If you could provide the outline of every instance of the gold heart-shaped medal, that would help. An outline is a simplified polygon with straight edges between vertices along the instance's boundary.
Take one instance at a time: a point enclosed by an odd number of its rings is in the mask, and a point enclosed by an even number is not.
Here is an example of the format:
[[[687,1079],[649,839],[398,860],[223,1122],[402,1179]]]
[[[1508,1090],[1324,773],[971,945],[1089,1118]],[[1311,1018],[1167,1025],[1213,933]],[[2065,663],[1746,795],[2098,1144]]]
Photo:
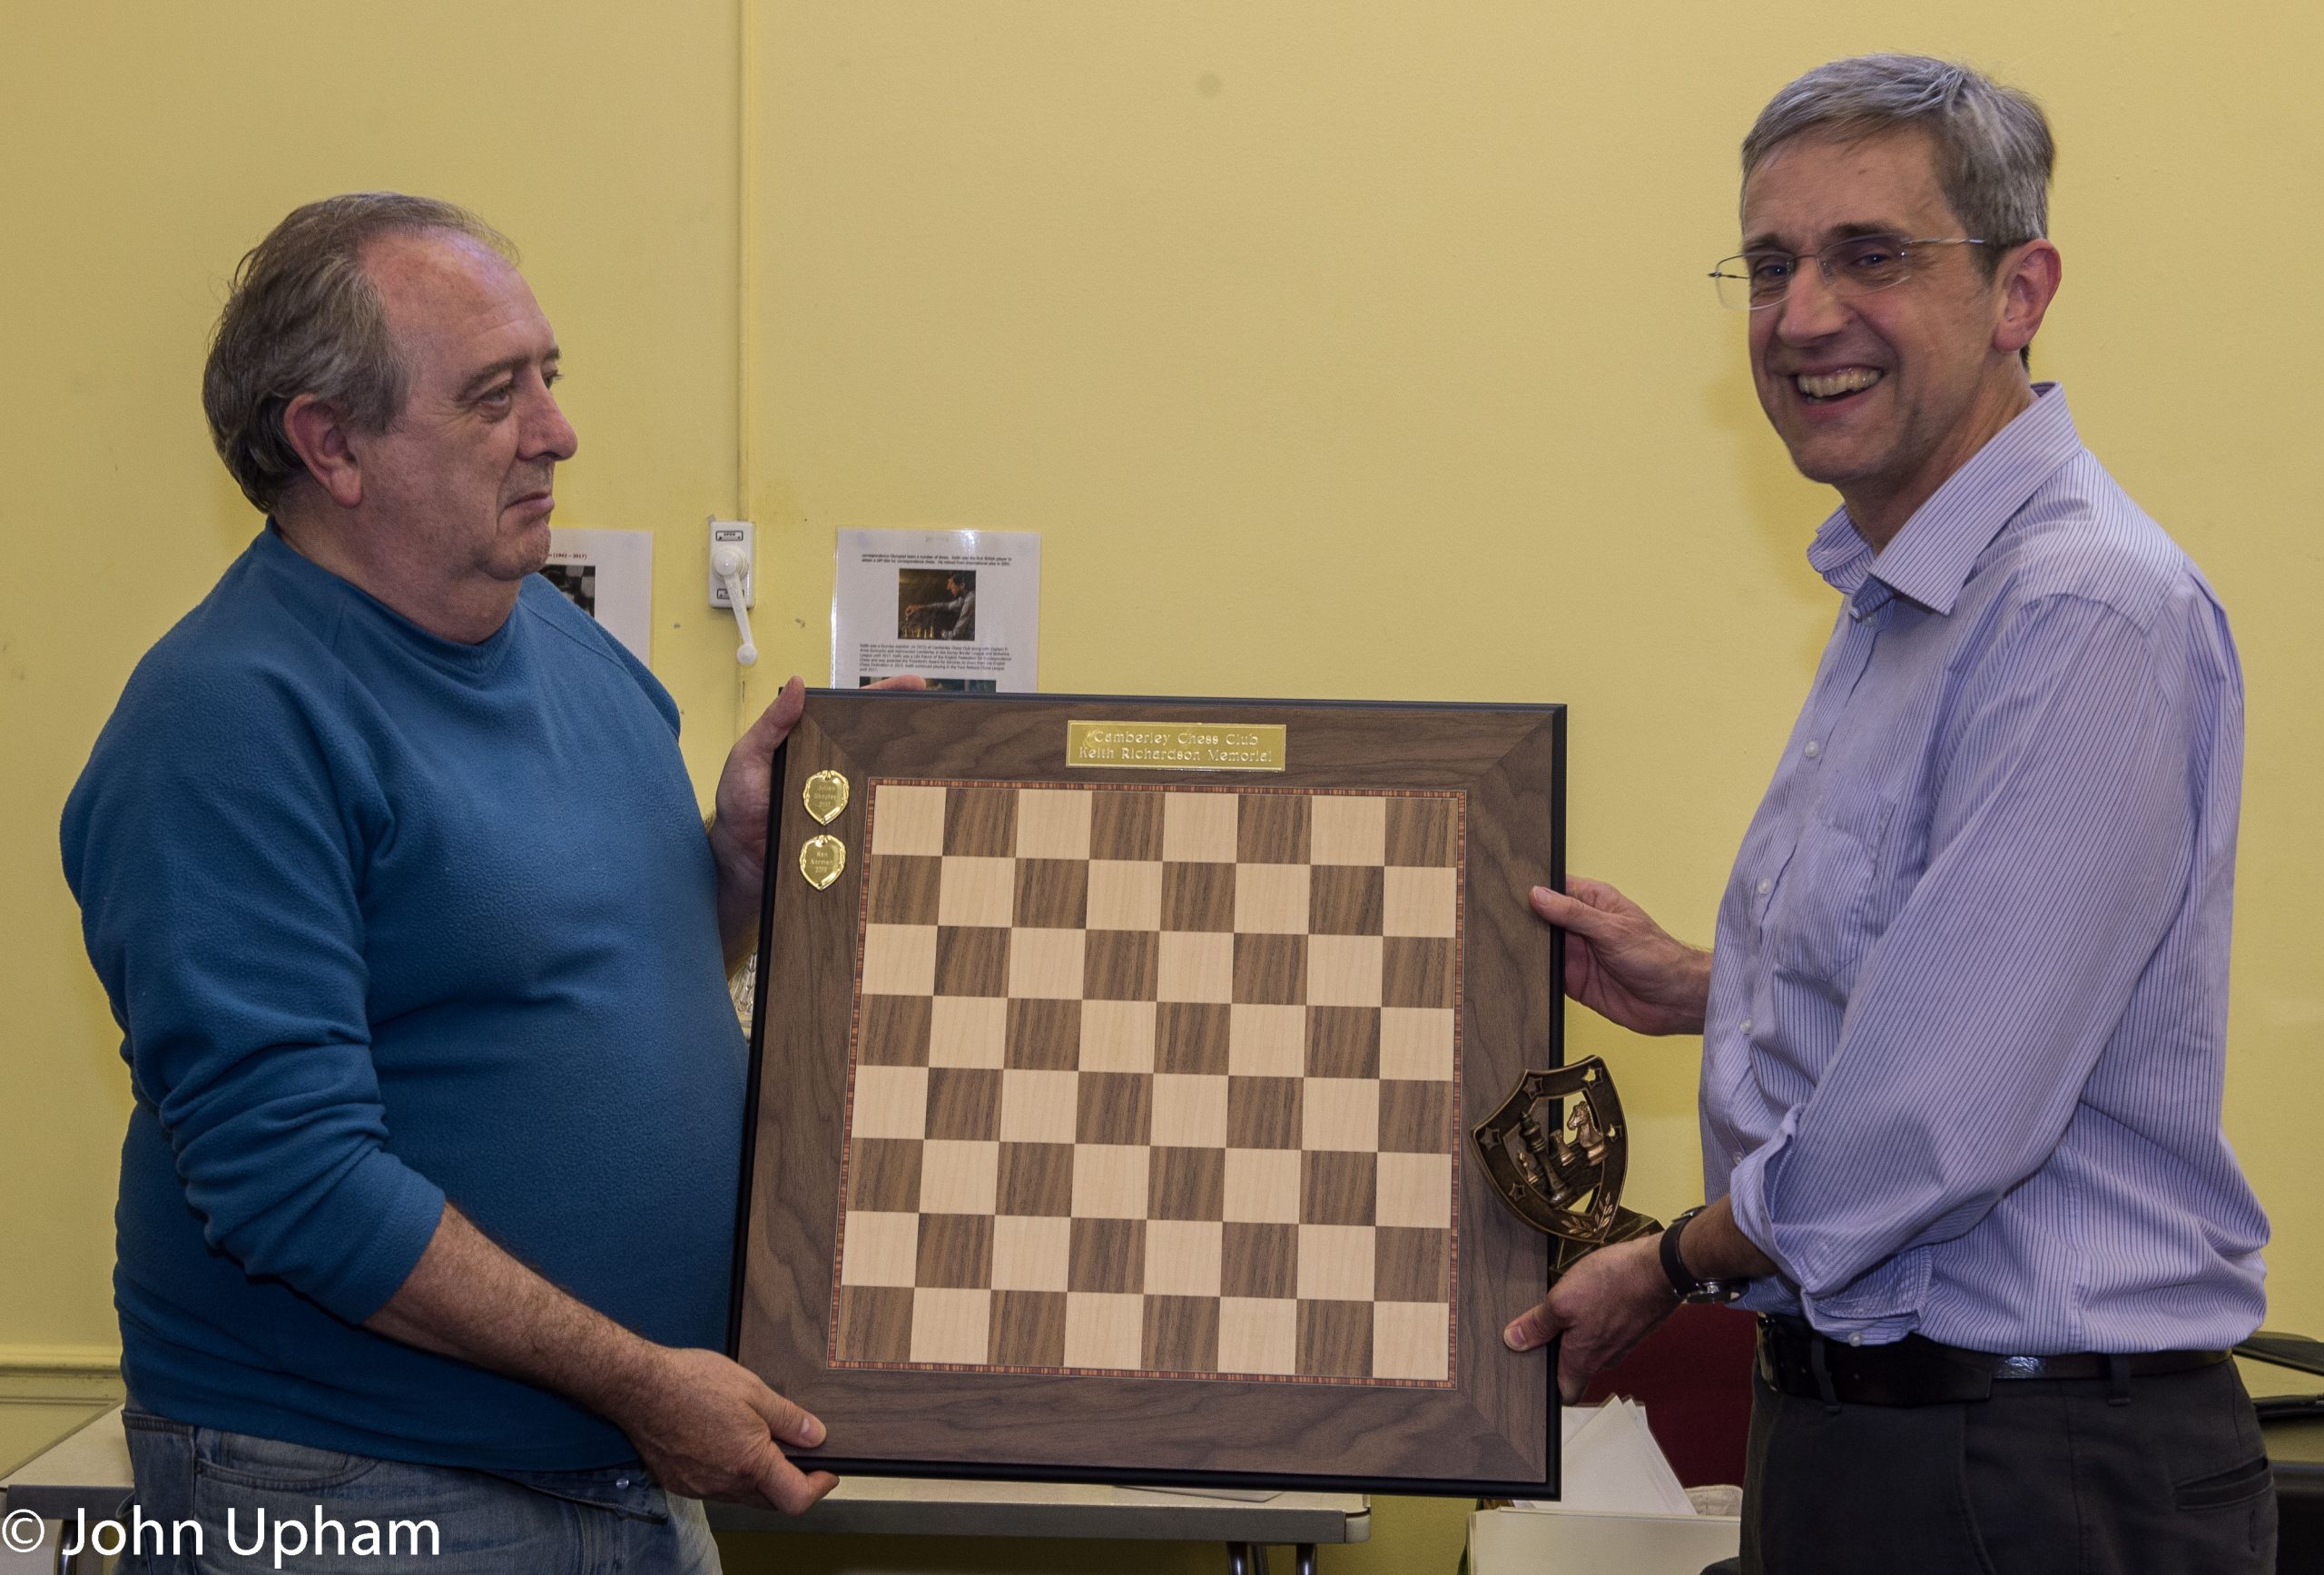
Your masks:
[[[820,834],[808,840],[802,847],[799,859],[801,872],[811,886],[819,891],[829,888],[845,870],[847,858],[845,846],[835,837],[826,834]]]
[[[826,769],[813,773],[803,784],[802,798],[806,810],[818,824],[828,824],[844,810],[851,797],[849,780],[837,771]]]

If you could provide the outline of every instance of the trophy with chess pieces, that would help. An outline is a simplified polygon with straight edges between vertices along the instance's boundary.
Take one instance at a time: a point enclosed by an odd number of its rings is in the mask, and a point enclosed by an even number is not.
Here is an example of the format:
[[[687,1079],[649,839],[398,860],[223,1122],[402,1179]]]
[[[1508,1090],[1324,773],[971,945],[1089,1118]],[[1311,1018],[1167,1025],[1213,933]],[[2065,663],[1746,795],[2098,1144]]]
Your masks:
[[[1659,1231],[1659,1222],[1620,1205],[1627,1165],[1628,1135],[1612,1078],[1601,1058],[1594,1055],[1561,1068],[1524,1072],[1502,1105],[1472,1132],[1475,1148],[1495,1193],[1516,1216],[1556,1241],[1551,1273],[1552,1283],[1591,1250]],[[1558,1112],[1570,1100],[1562,1120]]]

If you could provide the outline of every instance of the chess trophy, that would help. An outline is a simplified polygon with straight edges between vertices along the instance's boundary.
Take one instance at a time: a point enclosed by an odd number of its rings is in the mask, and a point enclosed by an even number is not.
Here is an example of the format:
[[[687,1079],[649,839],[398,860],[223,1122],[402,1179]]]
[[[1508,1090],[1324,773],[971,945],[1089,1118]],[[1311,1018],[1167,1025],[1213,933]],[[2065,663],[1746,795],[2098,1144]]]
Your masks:
[[[1659,1231],[1659,1222],[1620,1205],[1627,1165],[1628,1135],[1611,1075],[1600,1057],[1592,1056],[1558,1068],[1525,1071],[1498,1109],[1472,1130],[1472,1140],[1493,1190],[1511,1211],[1531,1226],[1557,1239],[1550,1276],[1553,1282],[1591,1250]],[[1561,1124],[1557,1105],[1571,1098],[1571,1109]]]

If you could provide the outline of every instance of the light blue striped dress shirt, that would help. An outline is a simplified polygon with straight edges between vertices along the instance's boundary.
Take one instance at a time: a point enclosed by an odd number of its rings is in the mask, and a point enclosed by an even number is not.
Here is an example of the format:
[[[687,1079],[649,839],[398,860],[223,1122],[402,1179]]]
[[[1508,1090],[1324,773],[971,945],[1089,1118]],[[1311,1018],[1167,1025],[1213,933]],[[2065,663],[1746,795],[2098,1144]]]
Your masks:
[[[2081,445],[2062,391],[2042,384],[2034,403],[1952,477],[1876,556],[1841,510],[1819,529],[1809,561],[1846,599],[1808,697],[1740,851],[1718,912],[1700,1096],[1708,1196],[1731,1192],[1738,1225],[1784,1271],[1753,1288],[1746,1305],[1803,1314],[1824,1333],[1872,1344],[1915,1332],[1952,1344],[2010,1354],[2202,1348],[2232,1344],[2260,1322],[2266,1220],[2221,1130],[2242,720],[2240,670],[2223,613],[2196,568]]]

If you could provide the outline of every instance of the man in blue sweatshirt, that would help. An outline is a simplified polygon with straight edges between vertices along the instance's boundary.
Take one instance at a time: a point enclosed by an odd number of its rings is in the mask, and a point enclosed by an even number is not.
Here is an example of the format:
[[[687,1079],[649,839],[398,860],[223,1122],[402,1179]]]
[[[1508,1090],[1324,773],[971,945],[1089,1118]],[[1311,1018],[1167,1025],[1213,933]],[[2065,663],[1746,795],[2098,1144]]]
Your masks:
[[[448,204],[372,192],[299,209],[244,260],[217,330],[202,392],[220,455],[269,525],[205,598],[141,662],[64,810],[62,843],[89,951],[121,1026],[136,1101],[123,1149],[116,1284],[137,1490],[148,1517],[200,1523],[212,1560],[227,1555],[226,1522],[331,1521],[364,1570],[389,1569],[379,1529],[404,1523],[412,1570],[715,1570],[701,1495],[804,1509],[832,1484],[790,1464],[783,1448],[820,1443],[823,1426],[717,1352],[724,1336],[746,1057],[724,980],[754,941],[773,749],[800,714],[796,679],[734,749],[706,834],[676,747],[677,708],[651,674],[544,579],[554,470],[576,444],[554,396],[559,347],[500,237]]]

